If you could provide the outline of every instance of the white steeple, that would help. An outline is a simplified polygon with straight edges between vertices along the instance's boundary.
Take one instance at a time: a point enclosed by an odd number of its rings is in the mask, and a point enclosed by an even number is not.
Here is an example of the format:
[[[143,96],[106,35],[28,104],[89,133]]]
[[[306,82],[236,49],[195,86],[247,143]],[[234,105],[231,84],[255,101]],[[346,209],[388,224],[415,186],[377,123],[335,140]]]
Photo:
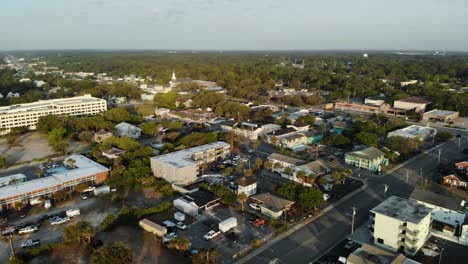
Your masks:
[[[173,71],[171,80],[174,81],[176,80],[176,78],[174,70]]]

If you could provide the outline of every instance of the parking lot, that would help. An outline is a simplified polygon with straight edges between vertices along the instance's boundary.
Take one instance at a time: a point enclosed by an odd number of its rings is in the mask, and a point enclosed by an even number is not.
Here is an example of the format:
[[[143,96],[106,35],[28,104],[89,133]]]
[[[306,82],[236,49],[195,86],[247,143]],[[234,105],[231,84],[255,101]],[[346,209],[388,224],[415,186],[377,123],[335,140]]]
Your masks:
[[[189,238],[192,245],[192,249],[212,248],[216,248],[221,252],[220,263],[231,263],[234,255],[244,248],[249,247],[254,240],[264,237],[273,232],[272,228],[266,225],[256,227],[248,221],[247,213],[243,214],[232,207],[219,205],[194,217],[187,215],[184,223],[188,226],[186,230],[182,230],[175,228],[167,232],[174,232],[180,237],[184,237]],[[212,239],[207,241],[203,236],[211,230],[218,230],[218,224],[231,217],[235,217],[238,223],[236,227],[226,233],[221,233]],[[173,215],[176,211],[174,208],[161,214],[150,217],[149,219],[160,224],[165,220],[169,220],[175,223],[176,221]]]

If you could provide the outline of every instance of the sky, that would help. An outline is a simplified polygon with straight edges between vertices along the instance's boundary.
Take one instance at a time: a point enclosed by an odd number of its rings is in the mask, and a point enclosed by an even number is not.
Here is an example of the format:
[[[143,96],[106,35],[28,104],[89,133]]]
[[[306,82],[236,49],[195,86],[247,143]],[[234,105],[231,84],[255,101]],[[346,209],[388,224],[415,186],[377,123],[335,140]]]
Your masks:
[[[468,0],[463,0],[0,0],[0,50],[57,49],[159,49],[182,50],[425,50],[468,51]]]

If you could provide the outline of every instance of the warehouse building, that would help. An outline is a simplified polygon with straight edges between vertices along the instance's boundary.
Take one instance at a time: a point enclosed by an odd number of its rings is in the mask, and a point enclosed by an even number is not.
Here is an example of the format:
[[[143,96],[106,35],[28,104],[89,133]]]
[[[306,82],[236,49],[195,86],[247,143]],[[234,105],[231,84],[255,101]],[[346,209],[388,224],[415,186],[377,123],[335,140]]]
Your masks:
[[[95,115],[107,110],[107,105],[106,100],[93,97],[90,95],[85,95],[76,97],[46,100],[40,100],[36,102],[14,105],[0,107],[0,129],[3,129],[2,134],[9,133],[11,128],[20,127],[26,127],[29,129],[35,129],[36,124],[41,116],[52,115],[63,115],[78,116]]]
[[[195,181],[199,172],[200,164],[206,164],[225,158],[230,152],[230,144],[221,141],[178,151],[163,155],[152,157],[150,161],[151,166],[154,176],[165,179],[167,181],[172,184],[187,184]]]
[[[430,111],[423,114],[423,120],[426,121],[439,122],[448,123],[452,122],[459,117],[459,112],[454,111],[442,110],[435,109]]]
[[[416,112],[424,112],[427,107],[431,102],[427,100],[420,97],[409,97],[409,98],[397,100],[394,101],[394,108],[408,110],[413,110]]]
[[[73,190],[75,186],[81,183],[97,184],[102,183],[107,179],[109,173],[109,169],[81,155],[73,155],[66,158],[63,163],[63,166],[53,168],[53,172],[49,176],[19,183],[10,184],[0,188],[0,211],[5,209],[14,208],[14,204],[18,202],[27,202],[33,199],[41,197],[47,197],[56,192],[62,190]]]

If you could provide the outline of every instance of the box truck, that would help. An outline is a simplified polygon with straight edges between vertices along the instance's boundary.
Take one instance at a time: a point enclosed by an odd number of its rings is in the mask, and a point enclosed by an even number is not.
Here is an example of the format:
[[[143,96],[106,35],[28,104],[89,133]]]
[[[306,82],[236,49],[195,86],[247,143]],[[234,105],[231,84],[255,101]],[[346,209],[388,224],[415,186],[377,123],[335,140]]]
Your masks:
[[[66,211],[66,216],[72,218],[80,215],[80,209],[70,209]]]
[[[219,223],[219,230],[224,233],[228,231],[237,226],[237,219],[233,217],[231,217]]]

